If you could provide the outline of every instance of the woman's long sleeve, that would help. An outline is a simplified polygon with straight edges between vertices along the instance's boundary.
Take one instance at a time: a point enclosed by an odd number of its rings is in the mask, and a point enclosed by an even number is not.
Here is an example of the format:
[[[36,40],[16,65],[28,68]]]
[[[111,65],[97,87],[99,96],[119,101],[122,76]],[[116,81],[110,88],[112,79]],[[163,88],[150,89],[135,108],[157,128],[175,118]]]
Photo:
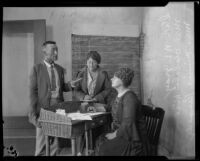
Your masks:
[[[103,103],[105,103],[105,98],[108,97],[109,92],[110,94],[111,88],[111,84],[110,80],[108,76],[108,73],[105,71],[103,72],[105,76],[105,79],[103,87],[104,88],[103,91],[102,91],[95,96],[94,99],[95,97],[97,101]]]
[[[133,126],[135,126],[136,118],[136,112],[137,106],[138,104],[136,99],[132,93],[129,93],[124,96],[122,103],[123,108],[122,113],[122,120],[120,125],[117,131],[117,136],[122,136],[129,140],[130,139],[133,137]]]

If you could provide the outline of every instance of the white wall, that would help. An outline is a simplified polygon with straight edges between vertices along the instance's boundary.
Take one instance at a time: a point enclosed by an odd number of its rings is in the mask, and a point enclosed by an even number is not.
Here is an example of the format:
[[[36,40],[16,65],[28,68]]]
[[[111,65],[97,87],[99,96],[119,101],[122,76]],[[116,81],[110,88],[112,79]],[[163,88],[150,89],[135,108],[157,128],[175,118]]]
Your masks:
[[[193,3],[189,3],[170,3],[165,7],[161,7],[145,8],[144,15],[144,28],[145,38],[144,51],[142,60],[143,74],[143,84],[144,102],[145,104],[150,100],[156,107],[162,107],[165,111],[165,116],[162,128],[160,140],[161,146],[170,157],[195,157],[195,126],[194,95],[194,12]]]

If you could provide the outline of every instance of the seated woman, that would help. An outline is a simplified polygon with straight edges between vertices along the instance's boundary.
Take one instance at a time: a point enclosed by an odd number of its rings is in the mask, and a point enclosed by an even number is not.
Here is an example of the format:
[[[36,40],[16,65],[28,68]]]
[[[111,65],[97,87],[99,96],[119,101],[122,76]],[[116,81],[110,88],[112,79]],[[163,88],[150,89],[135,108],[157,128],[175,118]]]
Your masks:
[[[141,156],[149,154],[149,143],[147,137],[144,116],[142,115],[140,103],[137,97],[133,91],[128,88],[131,83],[134,76],[134,72],[128,68],[122,68],[117,72],[115,73],[113,78],[111,79],[112,83],[112,87],[117,90],[118,94],[115,100],[112,105],[112,117],[113,119],[111,132],[105,135],[101,136],[97,145],[97,155],[104,156]]]
[[[101,69],[99,65],[101,61],[101,57],[99,53],[96,51],[90,51],[87,56],[87,66],[81,70],[78,74],[77,79],[82,78],[82,80],[78,82],[75,88],[75,98],[78,100],[93,100],[96,102],[104,104],[107,104],[107,98],[110,92],[111,87],[111,83],[107,72]],[[88,108],[86,107],[92,108],[92,106],[90,106],[86,103],[84,103],[82,107],[83,108]],[[78,144],[78,151],[79,155],[82,150]],[[82,142],[80,138],[79,139],[78,143]],[[89,109],[83,109],[86,111]],[[107,111],[110,109],[104,109]],[[96,130],[97,132],[93,132],[95,133],[97,133],[99,132]],[[93,110],[95,109],[91,109],[89,110]]]

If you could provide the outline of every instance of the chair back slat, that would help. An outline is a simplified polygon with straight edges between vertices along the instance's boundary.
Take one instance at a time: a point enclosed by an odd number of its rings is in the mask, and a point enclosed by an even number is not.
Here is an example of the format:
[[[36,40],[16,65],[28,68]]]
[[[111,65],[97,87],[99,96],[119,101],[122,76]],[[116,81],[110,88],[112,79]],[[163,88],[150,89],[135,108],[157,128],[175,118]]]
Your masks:
[[[148,130],[147,132],[148,136],[151,136],[151,134],[153,123],[153,118],[149,117]]]
[[[156,136],[156,132],[158,129],[158,127],[159,119],[155,119],[155,129],[153,134],[153,138],[157,137]]]
[[[146,105],[142,105],[142,110],[143,114],[145,117],[147,132],[147,133],[150,143],[156,146],[158,145],[159,138],[162,124],[165,112],[162,108],[158,107],[157,106],[154,110],[152,107]]]
[[[150,121],[150,125],[149,129],[148,134],[150,138],[153,138],[153,134],[155,129],[154,120],[154,118],[151,118]]]

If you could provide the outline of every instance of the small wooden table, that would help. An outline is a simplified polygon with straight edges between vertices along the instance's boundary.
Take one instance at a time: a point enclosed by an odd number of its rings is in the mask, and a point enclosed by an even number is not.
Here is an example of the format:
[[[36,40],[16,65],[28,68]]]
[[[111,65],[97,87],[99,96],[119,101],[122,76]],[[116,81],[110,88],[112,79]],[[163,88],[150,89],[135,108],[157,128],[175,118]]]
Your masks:
[[[68,125],[66,126],[70,126],[69,131],[66,130],[67,136],[61,138],[66,138],[71,139],[72,153],[73,156],[76,156],[76,138],[83,135],[83,133],[85,133],[86,145],[86,149],[85,154],[87,157],[88,153],[88,149],[89,149],[88,145],[89,141],[92,145],[92,137],[91,133],[92,129],[93,129],[100,126],[104,126],[108,127],[110,122],[110,112],[106,112],[101,114],[91,116],[92,118],[92,120],[72,120],[71,125]],[[52,134],[50,135],[44,131],[44,133],[46,141],[46,156],[49,156],[50,152],[49,137],[49,136],[60,137],[62,136],[52,135]],[[90,133],[90,139],[88,139],[88,133]]]

